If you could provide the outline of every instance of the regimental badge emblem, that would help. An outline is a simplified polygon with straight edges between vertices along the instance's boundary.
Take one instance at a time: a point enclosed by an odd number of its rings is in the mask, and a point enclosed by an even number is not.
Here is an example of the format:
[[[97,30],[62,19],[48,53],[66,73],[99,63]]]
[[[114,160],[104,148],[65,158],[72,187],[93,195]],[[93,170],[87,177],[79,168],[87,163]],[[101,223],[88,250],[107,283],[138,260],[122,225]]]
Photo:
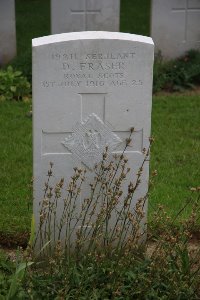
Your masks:
[[[119,146],[123,141],[114,133],[112,131],[96,114],[92,113],[87,119],[82,122],[76,124],[70,137],[66,138],[61,142],[73,155],[74,159],[78,159],[85,165],[90,169],[93,169],[95,165],[99,163],[102,159],[103,152],[104,152],[107,145],[110,153]]]

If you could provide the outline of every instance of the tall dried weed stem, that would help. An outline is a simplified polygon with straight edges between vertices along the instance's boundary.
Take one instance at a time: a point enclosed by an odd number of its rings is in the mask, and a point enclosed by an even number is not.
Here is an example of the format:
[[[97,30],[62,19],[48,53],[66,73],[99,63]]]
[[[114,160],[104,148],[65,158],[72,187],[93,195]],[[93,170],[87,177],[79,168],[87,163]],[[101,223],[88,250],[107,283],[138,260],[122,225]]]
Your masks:
[[[92,253],[102,248],[105,255],[112,255],[112,251],[119,252],[128,251],[134,247],[137,247],[139,241],[144,233],[144,219],[145,215],[144,208],[147,199],[147,195],[137,200],[136,205],[132,205],[134,195],[140,183],[144,165],[149,158],[150,145],[148,149],[143,149],[143,160],[141,165],[134,178],[127,186],[127,192],[124,191],[127,175],[131,171],[128,165],[128,160],[125,156],[125,152],[130,143],[134,129],[131,129],[129,138],[126,140],[126,144],[122,153],[114,156],[113,160],[110,159],[109,150],[107,146],[102,156],[102,161],[94,167],[94,179],[89,184],[87,188],[89,192],[88,197],[82,200],[82,204],[80,206],[80,197],[82,189],[87,189],[85,188],[87,174],[86,170],[75,167],[74,172],[66,188],[63,177],[55,186],[51,186],[51,178],[53,174],[53,163],[50,163],[50,167],[44,189],[44,196],[40,203],[40,215],[39,224],[34,247],[39,245],[39,249],[42,250],[42,254],[54,253],[58,244],[62,244],[63,252],[69,259],[73,255],[79,256],[83,253]],[[58,217],[58,206],[62,206],[62,213]],[[152,139],[149,140],[151,145]]]
[[[77,210],[77,205],[80,201],[80,195],[86,181],[87,171],[74,167],[74,173],[66,189],[64,179],[60,180],[55,187],[51,186],[51,180],[53,173],[53,164],[51,164],[44,190],[44,197],[40,204],[40,221],[33,248],[38,244],[42,255],[46,256],[44,262],[36,267],[31,267],[26,277],[25,290],[31,299],[62,299],[181,299],[200,299],[200,246],[191,247],[191,241],[194,228],[199,224],[200,213],[200,187],[191,188],[191,197],[174,217],[168,217],[163,206],[159,206],[155,209],[152,223],[148,223],[148,238],[146,243],[141,242],[143,237],[146,233],[144,210],[147,195],[140,199],[132,206],[133,197],[141,181],[144,164],[149,158],[150,149],[143,149],[143,161],[133,181],[128,184],[126,193],[124,192],[127,176],[131,171],[128,166],[128,161],[125,155],[126,149],[130,143],[133,130],[131,130],[130,136],[127,140],[124,151],[111,162],[106,148],[101,162],[94,170],[95,174],[94,179],[88,186],[89,196],[83,200],[80,210]],[[191,208],[191,214],[187,220],[180,218],[183,211]],[[63,203],[62,214],[58,216],[57,208]],[[31,248],[26,253],[29,260]],[[154,140],[150,139],[150,146]]]

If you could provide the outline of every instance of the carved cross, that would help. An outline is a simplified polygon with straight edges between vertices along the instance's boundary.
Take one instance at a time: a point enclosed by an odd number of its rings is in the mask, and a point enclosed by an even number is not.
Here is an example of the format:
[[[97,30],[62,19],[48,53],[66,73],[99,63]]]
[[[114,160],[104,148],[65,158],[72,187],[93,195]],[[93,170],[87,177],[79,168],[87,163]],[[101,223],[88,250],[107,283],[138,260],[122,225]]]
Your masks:
[[[100,157],[105,149],[105,143],[108,142],[112,153],[121,152],[124,148],[126,139],[130,135],[129,131],[113,131],[110,126],[104,125],[105,119],[106,93],[80,93],[80,106],[81,108],[80,123],[75,125],[73,132],[64,131],[62,132],[52,132],[42,131],[42,155],[57,154],[65,155],[74,153],[84,164],[90,168],[95,164],[95,160]],[[142,129],[134,133],[133,139],[133,143],[128,147],[126,152],[142,152],[143,146],[143,132]],[[85,121],[89,118],[88,122]]]
[[[184,13],[185,22],[183,23],[185,24],[184,29],[184,41],[182,42],[187,42],[188,38],[188,25],[189,13],[192,12],[199,12],[200,14],[200,7],[194,8],[196,7],[189,7],[189,0],[186,0],[186,3],[184,8],[174,8],[172,9],[172,13]],[[200,42],[200,41],[196,41],[199,42]]]
[[[92,9],[88,8],[89,5],[87,4],[87,0],[81,0],[84,1],[84,8],[79,10],[70,9],[72,15],[73,14],[83,15],[84,19],[84,24],[85,30],[89,30],[88,25],[88,15],[94,14],[98,14],[102,12],[101,11],[100,9]]]

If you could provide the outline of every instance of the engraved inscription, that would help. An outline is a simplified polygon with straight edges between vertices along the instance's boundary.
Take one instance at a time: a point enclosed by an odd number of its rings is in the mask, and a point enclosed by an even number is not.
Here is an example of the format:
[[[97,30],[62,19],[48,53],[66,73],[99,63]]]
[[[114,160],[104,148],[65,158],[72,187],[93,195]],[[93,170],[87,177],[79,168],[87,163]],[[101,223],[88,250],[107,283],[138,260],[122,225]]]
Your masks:
[[[134,59],[136,55],[136,52],[126,52],[118,53],[120,52],[112,53],[113,52],[107,53],[99,53],[96,52],[92,53],[86,53],[83,58],[83,59],[90,60],[125,60]],[[57,53],[52,53],[51,58],[57,60],[65,60],[69,61],[72,60],[80,60],[80,58],[77,53],[61,53],[55,52]]]
[[[94,51],[89,53],[74,53],[61,51],[51,53],[50,56],[53,65],[59,73],[59,79],[53,80],[48,80],[46,77],[41,83],[42,88],[79,88],[84,87],[88,88],[101,87],[129,87],[140,88],[144,84],[142,78],[137,78],[137,74],[129,74],[127,70],[131,64],[135,64],[137,52],[137,47],[135,47],[132,52],[113,52],[103,53]]]
[[[82,122],[77,124],[74,129],[72,135],[61,142],[67,149],[71,151],[75,159],[79,159],[83,163],[90,169],[93,169],[94,165],[98,163],[102,160],[102,154],[105,150],[105,147],[108,146],[111,153],[122,141],[117,135],[113,133],[109,127],[105,125],[101,119],[97,115],[93,113],[87,119]]]

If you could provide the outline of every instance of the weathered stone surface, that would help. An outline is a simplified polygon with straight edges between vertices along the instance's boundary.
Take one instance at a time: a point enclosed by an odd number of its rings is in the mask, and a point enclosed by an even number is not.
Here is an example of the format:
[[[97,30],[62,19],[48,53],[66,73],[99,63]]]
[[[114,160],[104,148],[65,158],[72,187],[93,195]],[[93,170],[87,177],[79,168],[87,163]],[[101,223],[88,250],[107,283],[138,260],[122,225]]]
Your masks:
[[[51,30],[52,34],[69,32],[82,31],[119,31],[119,24],[120,4],[120,0],[51,0]]]
[[[99,162],[99,153],[107,145],[112,153],[120,154],[123,150],[130,132],[130,128],[134,127],[133,141],[125,151],[125,155],[129,159],[128,163],[132,171],[127,178],[127,183],[124,187],[124,191],[128,190],[126,185],[135,178],[137,171],[143,160],[143,148],[148,149],[151,123],[153,48],[152,38],[122,33],[100,32],[84,32],[80,33],[69,33],[33,39],[33,114],[34,146],[34,213],[38,224],[39,208],[39,202],[43,197],[43,188],[50,162],[54,163],[53,180],[57,183],[62,176],[68,181],[73,172],[74,166],[86,167],[88,182],[94,175],[93,170],[94,164]],[[132,204],[134,206],[136,201],[145,195],[148,188],[149,162],[145,162],[141,185],[136,191]],[[88,196],[88,190],[82,190],[80,197],[77,201],[81,204],[84,198]]]
[[[1,0],[0,3],[0,66],[6,64],[15,57],[16,53],[16,39],[15,18],[15,1],[13,0]]]
[[[174,58],[184,54],[187,51],[191,49],[200,49],[200,0],[153,0],[152,3],[151,31],[151,35],[155,43],[156,51],[161,50],[162,54],[165,58]]]

